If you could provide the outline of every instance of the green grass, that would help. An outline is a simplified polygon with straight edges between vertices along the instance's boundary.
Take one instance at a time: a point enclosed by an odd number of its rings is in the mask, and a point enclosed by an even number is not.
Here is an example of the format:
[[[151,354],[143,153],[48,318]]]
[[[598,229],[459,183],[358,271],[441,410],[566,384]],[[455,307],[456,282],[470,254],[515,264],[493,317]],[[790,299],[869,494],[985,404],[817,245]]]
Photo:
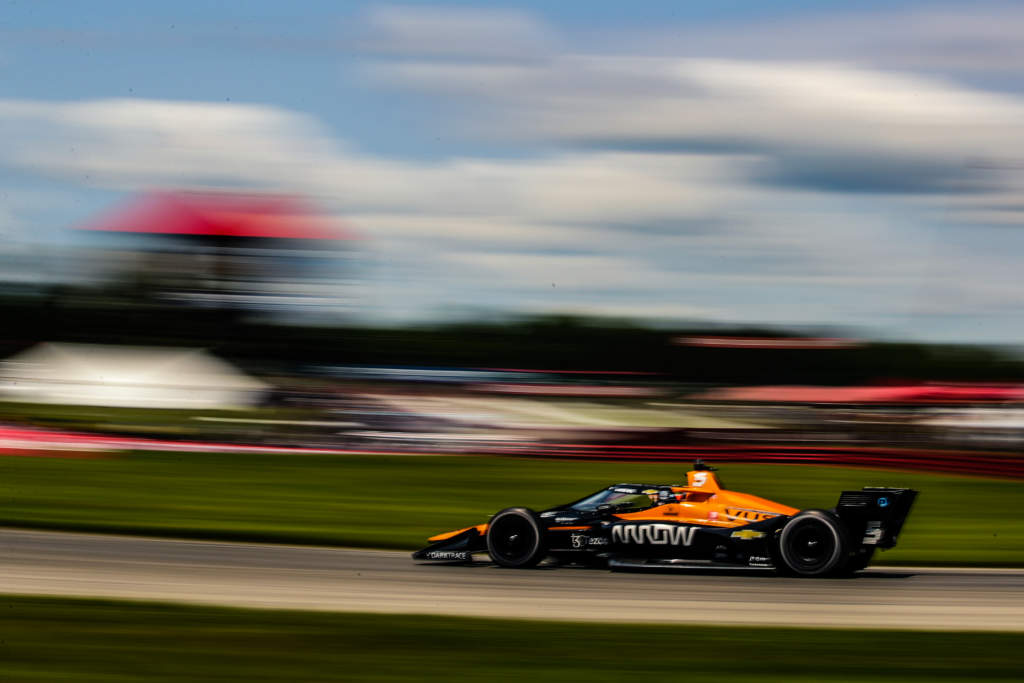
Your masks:
[[[106,683],[180,681],[404,681],[408,680],[543,681],[701,680],[814,681],[1017,681],[1024,666],[1019,634],[828,630],[540,622],[417,616],[246,610],[139,603],[0,596],[0,680],[11,683],[26,681],[93,681]]]
[[[516,504],[540,508],[571,501],[602,486],[623,481],[671,482],[685,479],[685,464],[577,462],[478,457],[423,457],[224,454],[137,454],[96,459],[0,457],[0,524],[10,526],[409,549],[423,546],[426,536],[487,520],[498,509]],[[844,468],[773,465],[728,465],[721,471],[727,486],[799,507],[832,507],[842,489],[873,485],[913,486],[922,492],[896,549],[880,554],[879,563],[1024,566],[1024,527],[1022,483],[1017,481]]]

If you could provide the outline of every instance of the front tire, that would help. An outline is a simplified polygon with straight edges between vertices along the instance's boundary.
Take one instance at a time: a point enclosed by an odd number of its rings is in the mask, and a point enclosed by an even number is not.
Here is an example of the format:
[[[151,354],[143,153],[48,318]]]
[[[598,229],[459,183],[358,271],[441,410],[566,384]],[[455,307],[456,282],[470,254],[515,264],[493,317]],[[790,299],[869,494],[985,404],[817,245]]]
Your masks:
[[[849,542],[843,528],[835,514],[822,510],[806,510],[795,515],[786,523],[781,532],[777,550],[780,561],[779,566],[785,573],[806,577],[821,577],[837,574],[844,570],[849,551]]]
[[[547,550],[544,530],[536,514],[528,508],[517,507],[501,510],[490,519],[486,536],[488,552],[493,562],[503,567],[516,568],[527,568],[535,566],[547,555]]]

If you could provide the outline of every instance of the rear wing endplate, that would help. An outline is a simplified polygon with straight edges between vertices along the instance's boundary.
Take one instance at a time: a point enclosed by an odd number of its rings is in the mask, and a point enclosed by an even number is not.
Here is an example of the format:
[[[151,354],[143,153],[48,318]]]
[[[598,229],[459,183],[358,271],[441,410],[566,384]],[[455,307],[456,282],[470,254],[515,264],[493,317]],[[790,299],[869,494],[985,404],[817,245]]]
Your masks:
[[[917,496],[919,491],[907,488],[865,487],[859,491],[842,491],[836,507],[836,513],[843,522],[853,541],[859,541],[864,545],[873,545],[885,549],[893,547]]]

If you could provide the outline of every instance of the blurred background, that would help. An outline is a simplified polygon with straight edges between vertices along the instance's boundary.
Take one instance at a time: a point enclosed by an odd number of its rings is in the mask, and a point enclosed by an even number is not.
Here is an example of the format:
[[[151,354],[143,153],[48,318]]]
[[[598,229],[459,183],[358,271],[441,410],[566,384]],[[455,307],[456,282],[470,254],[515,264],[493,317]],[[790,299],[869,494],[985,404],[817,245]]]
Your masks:
[[[1017,262],[1024,218],[1024,55],[1019,38],[1024,12],[1014,4],[858,3],[736,3],[590,3],[431,4],[307,3],[300,13],[256,1],[242,15],[222,3],[188,2],[129,13],[130,3],[64,4],[11,3],[5,10],[0,68],[0,307],[4,315],[0,413],[6,426],[345,449],[545,450],[552,444],[701,444],[725,439],[1019,450],[1024,439],[1023,289]]]
[[[1024,463],[1024,6],[1015,2],[728,0],[420,2],[216,0],[51,2],[6,1],[0,9],[0,553],[1,589],[26,595],[0,595],[0,680],[405,680],[444,676],[444,680],[622,680],[622,673],[734,673],[763,680],[1019,680],[1019,634],[844,631],[843,627],[1022,630],[1024,526],[1019,514]],[[430,535],[482,521],[509,504],[542,509],[616,481],[679,481],[695,457],[720,466],[730,486],[804,509],[829,507],[841,490],[883,483],[922,491],[897,548],[856,580],[813,582],[703,575],[623,577],[570,569],[526,575],[468,567],[434,572],[401,556],[351,548],[416,549]],[[485,605],[535,606],[534,618],[582,619],[587,598],[601,602],[603,620],[660,622],[642,627],[460,620],[453,613],[500,617]],[[230,611],[230,606],[349,610],[366,585],[388,596],[383,611],[412,612],[429,596],[435,617]],[[222,608],[70,600],[41,594],[221,603]],[[290,544],[249,546],[99,536],[103,533]],[[495,602],[442,600],[464,578]],[[771,629],[712,626],[722,606]],[[526,584],[552,587],[549,599],[518,590]]]

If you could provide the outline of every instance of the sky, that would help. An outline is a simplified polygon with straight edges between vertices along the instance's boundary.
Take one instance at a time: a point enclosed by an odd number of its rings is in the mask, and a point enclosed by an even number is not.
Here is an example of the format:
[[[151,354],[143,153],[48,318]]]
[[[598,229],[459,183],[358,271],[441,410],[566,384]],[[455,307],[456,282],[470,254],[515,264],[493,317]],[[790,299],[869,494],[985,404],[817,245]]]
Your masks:
[[[1014,3],[818,2],[803,1],[426,3],[300,2],[39,2],[3,0],[0,12],[0,235],[6,236],[0,263],[5,280],[60,278],[64,260],[47,261],[42,269],[23,255],[56,253],[75,242],[74,226],[149,188],[235,188],[304,193],[363,237],[359,318],[387,322],[425,321],[501,312],[566,312],[729,324],[837,326],[871,337],[1018,344],[1024,337],[1024,290],[1019,263],[1024,241],[1024,8]]]

